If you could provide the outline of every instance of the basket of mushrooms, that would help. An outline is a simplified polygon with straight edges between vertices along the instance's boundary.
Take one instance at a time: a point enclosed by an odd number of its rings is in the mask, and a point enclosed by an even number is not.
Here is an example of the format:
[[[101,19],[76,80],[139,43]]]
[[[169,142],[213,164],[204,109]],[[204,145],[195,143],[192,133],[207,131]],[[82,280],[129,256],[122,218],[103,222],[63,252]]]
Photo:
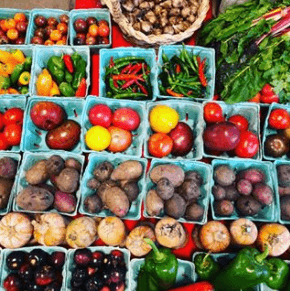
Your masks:
[[[200,28],[209,8],[209,0],[101,0],[109,9],[115,22],[119,25],[124,35],[130,42],[139,46],[143,46],[147,47],[180,42],[192,36],[195,31]]]

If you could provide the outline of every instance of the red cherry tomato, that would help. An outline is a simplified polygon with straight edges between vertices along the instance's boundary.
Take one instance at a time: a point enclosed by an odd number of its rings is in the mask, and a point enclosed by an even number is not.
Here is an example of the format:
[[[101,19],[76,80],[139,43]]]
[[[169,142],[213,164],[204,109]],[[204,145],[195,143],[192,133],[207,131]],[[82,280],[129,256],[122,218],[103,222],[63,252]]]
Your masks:
[[[114,126],[127,130],[131,131],[135,130],[139,127],[140,123],[140,118],[138,113],[134,110],[130,108],[118,108],[113,114],[113,118],[112,122]]]
[[[228,121],[236,125],[241,132],[244,131],[248,130],[248,125],[249,127],[248,121],[245,117],[239,114],[235,115],[234,115],[229,118]]]
[[[89,110],[88,118],[89,116],[89,121],[90,121],[92,125],[99,125],[104,127],[107,128],[111,125],[112,119],[112,112],[110,108],[107,105],[103,104],[98,104],[94,106]]]
[[[0,150],[7,150],[9,148],[9,144],[7,143],[4,133],[0,133]]]
[[[207,123],[211,123],[220,122],[224,121],[224,117],[223,115],[222,108],[218,103],[212,102],[208,102],[204,107],[204,118]]]
[[[17,124],[10,124],[4,128],[4,132],[5,138],[7,142],[10,146],[15,146],[19,145],[21,140],[22,126],[21,126]]]
[[[9,108],[3,115],[3,122],[5,126],[12,124],[15,124],[22,125],[23,121],[24,111],[20,108]]]
[[[132,136],[131,132],[128,131],[123,129],[112,126],[108,128],[108,129],[111,135],[111,142],[108,148],[107,149],[112,152],[122,152],[128,149],[130,146],[132,142]]]
[[[290,117],[289,113],[284,109],[278,108],[271,111],[268,122],[270,127],[277,129],[285,129],[289,127],[290,125]]]
[[[150,136],[148,143],[148,147],[149,153],[153,156],[160,158],[164,157],[170,154],[172,150],[173,146],[173,140],[167,135],[163,133],[156,133]]]
[[[236,148],[235,149],[235,153],[238,157],[245,158],[251,158],[255,156],[258,152],[259,148],[259,142],[258,138],[255,134],[250,131],[243,131],[240,136],[240,140]]]

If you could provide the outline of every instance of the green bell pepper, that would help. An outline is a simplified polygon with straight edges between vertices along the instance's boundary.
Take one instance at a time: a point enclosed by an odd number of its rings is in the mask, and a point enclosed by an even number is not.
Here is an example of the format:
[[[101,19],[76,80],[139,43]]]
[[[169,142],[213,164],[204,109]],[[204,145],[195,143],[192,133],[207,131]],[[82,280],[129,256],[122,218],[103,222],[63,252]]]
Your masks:
[[[170,288],[175,284],[178,268],[178,262],[176,257],[172,254],[170,249],[164,248],[158,249],[154,243],[150,239],[146,238],[143,240],[150,245],[153,250],[145,257],[144,271],[148,273],[152,279],[154,285],[158,286],[160,290],[166,290]]]
[[[73,89],[68,83],[64,82],[63,82],[59,85],[59,89],[62,95],[66,97],[74,97],[75,95],[75,90],[73,90]]]
[[[17,64],[14,68],[12,73],[10,77],[11,79],[11,83],[15,85],[18,80],[21,74],[24,70],[24,63],[20,64]]]
[[[20,93],[23,94],[28,94],[28,86],[22,86],[20,89]]]
[[[234,291],[251,287],[253,287],[261,283],[263,283],[268,279],[270,275],[270,270],[266,258],[269,252],[268,248],[266,248],[265,252],[261,253],[255,248],[246,247],[240,251],[234,259],[225,268],[218,272],[211,282],[215,287],[215,291]]]
[[[76,52],[74,52],[71,56],[71,57],[74,67],[75,71],[77,68],[78,62],[81,58],[81,55]]]
[[[32,57],[26,57],[26,58],[23,64],[24,66],[24,70],[26,71],[30,71],[30,70],[32,63]]]
[[[267,286],[273,289],[277,289],[280,290],[286,286],[287,281],[289,274],[289,268],[287,264],[287,263],[280,259],[276,258],[272,258],[268,260],[268,262],[270,270],[270,275],[267,279],[265,283],[267,284]]]
[[[204,254],[198,254],[194,259],[195,268],[196,272],[201,280],[205,280],[206,281],[212,278],[220,269],[220,268],[219,264],[214,261],[212,257],[208,254],[202,253]]]
[[[69,70],[65,70],[65,81],[68,83],[72,83],[73,79],[73,75],[69,72],[67,71]]]
[[[49,64],[53,66],[54,66],[59,69],[62,70],[66,69],[65,68],[65,65],[63,60],[62,57],[57,56],[53,56],[49,59],[48,64],[49,66]]]
[[[74,76],[72,84],[73,89],[77,90],[77,89],[79,86],[82,79],[86,77],[86,65],[87,65],[86,61],[81,58],[78,62],[76,67]]]
[[[138,275],[137,284],[137,290],[135,291],[148,291],[148,290],[153,291],[157,291],[161,290],[159,288],[154,281],[148,272],[147,272],[143,270],[145,269],[141,268]]]
[[[0,89],[8,89],[11,85],[11,81],[9,77],[6,77],[0,76]]]

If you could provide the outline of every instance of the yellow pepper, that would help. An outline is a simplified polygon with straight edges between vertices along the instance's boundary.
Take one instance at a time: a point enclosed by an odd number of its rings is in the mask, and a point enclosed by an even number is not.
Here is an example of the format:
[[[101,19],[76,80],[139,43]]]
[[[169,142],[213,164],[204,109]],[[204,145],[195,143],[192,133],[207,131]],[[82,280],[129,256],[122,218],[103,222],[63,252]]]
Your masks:
[[[20,94],[20,92],[19,91],[15,89],[10,87],[11,88],[8,88],[7,92],[8,90],[8,94]]]
[[[14,70],[15,64],[11,63],[7,63],[3,64],[0,63],[0,75],[6,76],[12,74],[13,70]]]
[[[25,71],[24,73],[23,71],[19,77],[18,81],[20,85],[28,85],[30,80],[30,73]]]
[[[38,77],[36,83],[37,94],[40,96],[49,96],[53,85],[52,77],[48,71],[47,69],[44,69],[40,75]]]
[[[60,96],[60,91],[58,86],[56,82],[53,81],[52,83],[52,87],[50,91],[50,95],[48,96]]]
[[[10,63],[14,65],[14,66],[18,63],[14,57],[13,58],[12,54],[6,51],[2,50],[0,50],[0,62],[4,63],[5,64]]]
[[[12,54],[13,58],[19,63],[23,63],[25,61],[25,57],[22,51],[18,49],[14,50],[13,49]]]

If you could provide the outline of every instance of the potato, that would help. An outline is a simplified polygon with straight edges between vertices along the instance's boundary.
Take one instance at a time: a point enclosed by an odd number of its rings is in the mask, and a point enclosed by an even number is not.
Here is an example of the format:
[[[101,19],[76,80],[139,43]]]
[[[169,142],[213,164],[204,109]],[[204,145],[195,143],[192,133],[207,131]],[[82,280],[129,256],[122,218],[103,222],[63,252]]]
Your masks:
[[[199,172],[195,171],[189,171],[185,173],[185,177],[184,180],[191,180],[195,181],[200,187],[203,183],[203,179],[200,174]]]
[[[240,196],[237,190],[234,186],[227,186],[229,187],[225,187],[226,193],[226,199],[232,201],[237,201],[237,200]]]
[[[286,220],[290,220],[290,196],[285,196],[281,197],[280,201],[281,215],[281,219]]]
[[[122,163],[116,168],[113,171],[111,177],[111,179],[116,181],[123,180],[133,180],[137,179],[141,176],[143,172],[143,168],[141,163],[137,161],[130,160]]]
[[[255,184],[253,192],[253,197],[264,206],[267,205],[271,205],[273,202],[274,198],[272,189],[267,185],[263,183],[259,183]]]
[[[35,185],[43,183],[47,181],[49,177],[49,173],[47,169],[47,161],[45,160],[41,160],[37,162],[31,167],[26,171],[25,177],[27,182],[32,185]]]
[[[283,196],[290,195],[290,186],[286,187],[278,187],[280,197],[281,196]]]
[[[261,209],[261,204],[251,196],[241,196],[237,201],[237,208],[240,214],[246,216],[253,216],[259,213]]]
[[[118,217],[122,217],[126,216],[129,210],[130,206],[129,200],[126,194],[121,188],[117,187],[113,187],[111,188],[107,188],[105,195],[106,199],[105,200],[105,204],[109,209],[112,212]]]
[[[157,193],[163,200],[167,200],[171,198],[173,195],[175,190],[173,184],[166,178],[161,178],[158,182],[156,188]]]
[[[136,200],[137,199],[140,192],[140,190],[137,182],[131,181],[133,182],[127,182],[122,186],[121,187],[122,189],[126,194],[130,202],[132,202]]]
[[[215,212],[219,215],[222,216],[229,216],[233,214],[234,212],[234,206],[232,202],[228,200],[222,200],[214,203]]]
[[[214,171],[214,179],[216,182],[217,183],[222,186],[228,186],[232,185],[236,178],[235,172],[228,166],[226,165],[221,165],[217,167],[216,167]]]
[[[64,168],[64,160],[58,155],[53,155],[47,160],[46,164],[47,170],[50,176],[51,175],[59,175],[60,173]]]
[[[187,206],[186,210],[185,215],[184,214],[185,219],[192,221],[200,221],[202,218],[204,214],[204,208],[200,205],[196,203],[193,203],[188,206]]]
[[[153,189],[149,191],[146,196],[146,209],[147,213],[151,216],[160,216],[164,209],[164,202],[159,196],[156,191],[156,190]]]
[[[89,179],[86,186],[90,189],[95,190],[97,190],[100,186],[101,184],[102,183],[95,178],[92,178],[90,179]]]
[[[237,189],[240,194],[245,195],[250,195],[253,189],[253,187],[250,181],[246,179],[241,179],[237,184]]]
[[[212,189],[212,192],[214,196],[215,200],[219,201],[225,199],[226,197],[226,189],[223,187],[219,185],[214,185]]]
[[[103,204],[100,197],[98,195],[94,194],[92,195],[87,197],[84,202],[84,209],[89,213],[94,214],[98,213],[102,210]]]
[[[172,164],[164,164],[156,166],[152,169],[149,175],[153,183],[157,184],[160,179],[162,178],[166,178],[176,187],[180,186],[183,182],[184,180],[185,174],[182,168],[176,165]]]
[[[3,178],[8,179],[12,179],[15,177],[17,169],[17,162],[11,158],[7,157],[5,157],[0,159],[0,177]]]
[[[104,181],[100,186],[97,191],[98,196],[100,197],[103,203],[105,203],[106,199],[106,195],[108,192],[108,188],[110,188],[118,186],[117,182],[110,180],[106,180],[108,181]]]
[[[0,209],[2,209],[6,208],[8,201],[10,196],[11,190],[13,186],[14,181],[9,179],[0,178]]]
[[[82,168],[82,164],[80,162],[73,158],[70,158],[66,159],[65,163],[65,167],[69,168],[73,168],[77,170],[80,174]]]
[[[106,161],[100,164],[95,168],[94,173],[93,171],[94,176],[98,181],[103,182],[110,179],[112,173],[114,169],[114,167],[111,163]]]
[[[76,192],[78,188],[79,184],[79,180],[80,176],[78,171],[76,169],[72,168],[66,168],[61,171],[61,172],[56,178],[56,184],[59,190],[63,192],[70,193]]]
[[[28,186],[28,187],[24,189],[17,195],[16,200],[16,204],[21,208],[25,210],[36,211],[43,211],[48,209],[53,204],[54,200],[54,196],[47,190],[39,187],[33,186]]]
[[[265,178],[265,174],[261,170],[254,168],[250,168],[252,169],[249,169],[242,171],[238,173],[238,178],[241,179],[245,179],[249,180],[252,184],[261,183],[259,182],[264,182]]]
[[[179,194],[175,193],[174,194],[170,199],[165,201],[164,206],[165,214],[176,219],[178,219],[184,215],[186,208],[186,203],[185,201]]]
[[[55,194],[54,199],[54,208],[61,212],[70,213],[75,211],[77,202],[75,195],[59,191],[58,190]]]
[[[290,186],[290,165],[279,165],[277,168],[278,182],[280,187],[286,187]]]
[[[201,194],[200,186],[193,180],[185,180],[181,186],[179,188],[179,193],[186,202],[191,203],[197,200]]]

